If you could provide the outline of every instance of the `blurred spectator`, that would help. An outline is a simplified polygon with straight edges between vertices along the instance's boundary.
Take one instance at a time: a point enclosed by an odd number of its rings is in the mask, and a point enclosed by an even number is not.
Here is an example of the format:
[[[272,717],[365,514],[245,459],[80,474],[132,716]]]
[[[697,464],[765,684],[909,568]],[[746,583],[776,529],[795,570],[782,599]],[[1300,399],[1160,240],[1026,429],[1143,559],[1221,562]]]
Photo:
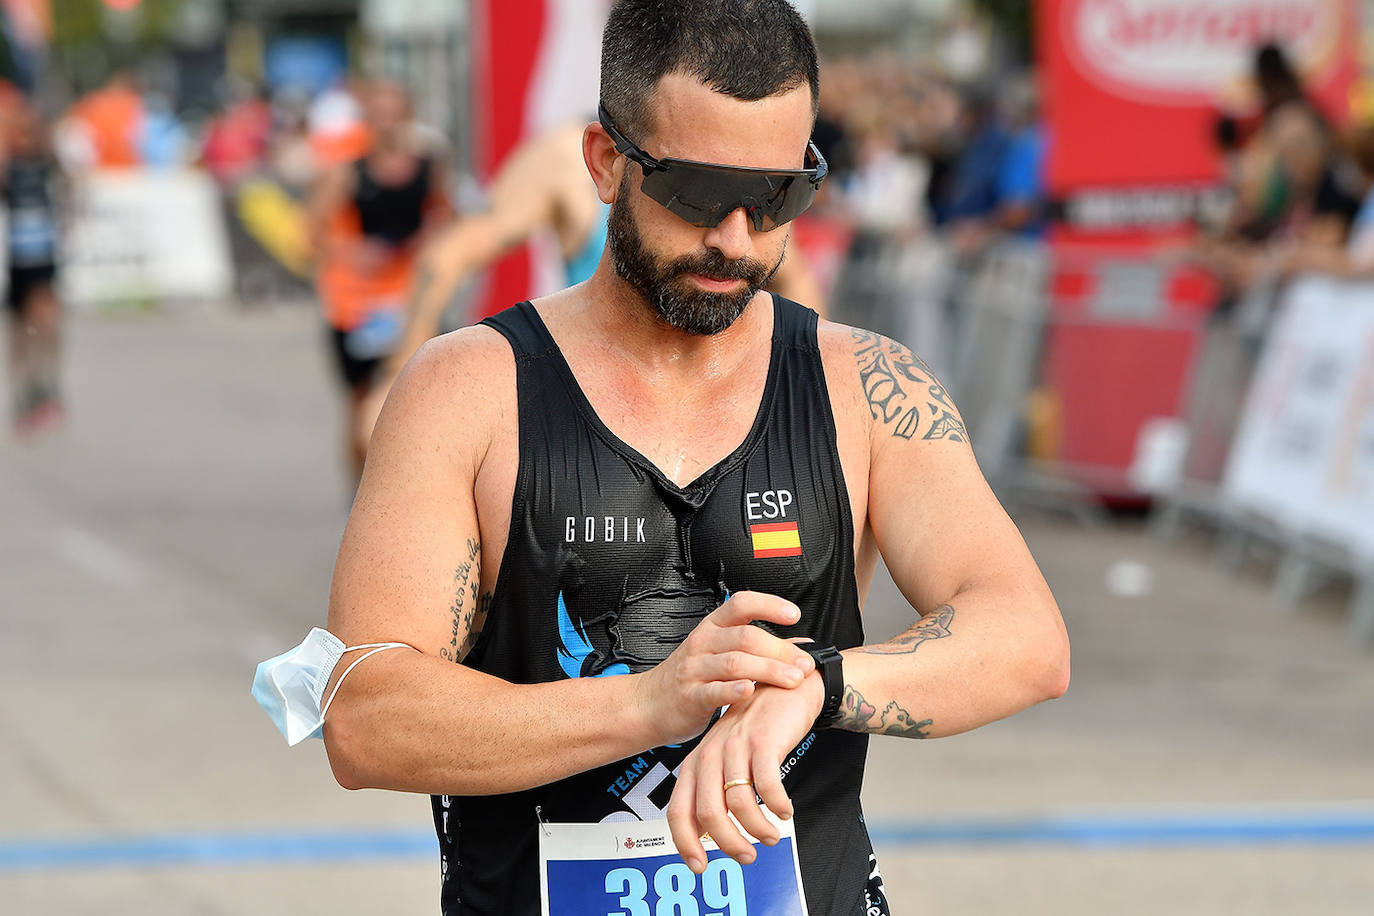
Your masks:
[[[141,143],[144,131],[146,113],[144,100],[138,89],[137,81],[130,71],[117,71],[103,87],[83,97],[69,110],[64,126],[59,153],[69,169],[74,171],[134,167],[142,162]]]
[[[1009,131],[1009,138],[997,185],[996,228],[1029,237],[1038,237],[1043,233],[1046,215],[1046,193],[1044,182],[1046,143],[1044,126],[1041,121],[1038,100],[1032,79],[1028,76],[1009,86],[1004,95],[1005,118]]]
[[[1306,100],[1306,94],[1299,75],[1281,46],[1275,43],[1265,43],[1255,51],[1254,76],[1261,98],[1262,112],[1266,119],[1280,108],[1289,103]]]
[[[1242,149],[1258,133],[1271,114],[1286,103],[1304,100],[1306,96],[1300,78],[1281,46],[1272,42],[1260,45],[1254,52],[1252,77],[1259,104],[1257,110],[1248,115],[1239,117],[1228,112],[1218,116],[1215,128],[1215,139],[1222,150],[1228,153]]]
[[[850,216],[859,234],[878,234],[906,242],[916,237],[925,225],[923,202],[929,177],[929,165],[901,148],[897,125],[893,123],[886,106],[876,100],[863,107],[861,114],[854,115],[856,159],[855,167],[846,185],[845,196]]]
[[[173,110],[171,99],[161,92],[149,92],[144,95],[143,115],[138,147],[139,161],[144,166],[165,168],[185,164],[189,159],[190,145],[186,130]]]
[[[1203,260],[1216,271],[1234,293],[1243,293],[1262,281],[1315,258],[1328,256],[1344,247],[1360,205],[1357,189],[1350,188],[1331,134],[1323,118],[1306,101],[1289,101],[1276,108],[1268,117],[1261,139],[1272,162],[1263,182],[1264,191],[1254,212],[1226,238],[1214,243],[1205,242],[1199,247]]]
[[[854,66],[847,60],[824,61],[817,116],[812,137],[830,169],[830,182],[822,186],[822,191],[845,182],[853,166],[852,143],[845,122],[849,93],[853,91],[858,79]]]
[[[1344,246],[1335,243],[1321,236],[1305,238],[1286,255],[1285,266],[1291,272],[1320,271],[1353,278],[1374,278],[1374,123],[1365,123],[1352,131],[1349,144],[1352,160],[1362,174],[1363,200],[1350,223]],[[1343,207],[1342,214],[1349,211]]]
[[[939,58],[949,78],[957,83],[971,83],[986,76],[991,56],[991,38],[985,21],[979,17],[971,7],[965,7],[954,18],[939,46]]]
[[[145,166],[173,166],[187,161],[188,135],[172,109],[171,100],[161,92],[141,93],[136,79],[129,71],[117,71],[103,87],[79,99],[69,110],[58,126],[54,142],[57,155],[67,170],[74,173]]]
[[[979,250],[986,242],[989,229],[996,217],[1000,203],[1000,186],[1009,145],[1009,137],[998,122],[992,96],[986,89],[970,90],[965,97],[956,135],[961,141],[960,150],[933,201],[937,225],[947,225],[956,253],[968,254]]]
[[[213,177],[224,187],[230,187],[259,169],[266,161],[273,128],[273,112],[267,101],[243,80],[234,80],[227,88],[227,103],[223,111],[211,119],[206,129],[201,152],[201,161]]]
[[[1306,102],[1306,94],[1298,74],[1280,44],[1266,43],[1255,49],[1252,76],[1258,98],[1258,108],[1251,114],[1240,118],[1227,114],[1219,117],[1215,128],[1215,139],[1222,154],[1227,178],[1236,195],[1231,219],[1232,228],[1243,232],[1255,225],[1274,204],[1274,179],[1279,170],[1267,127],[1275,114],[1287,105]]]
[[[269,299],[288,289],[294,291],[308,274],[309,257],[303,205],[272,178],[269,168],[276,116],[264,93],[244,79],[230,78],[223,87],[223,108],[205,127],[200,156],[201,163],[220,186],[239,300],[246,303]],[[309,161],[298,187],[302,193],[314,175],[314,158],[301,132],[300,140]]]
[[[1339,167],[1338,154],[1325,121],[1308,103],[1294,100],[1273,111],[1266,132],[1276,160],[1274,209],[1264,215],[1269,219],[1254,230],[1285,239],[1300,239],[1336,246],[1343,244],[1359,207],[1358,195],[1350,189]]]

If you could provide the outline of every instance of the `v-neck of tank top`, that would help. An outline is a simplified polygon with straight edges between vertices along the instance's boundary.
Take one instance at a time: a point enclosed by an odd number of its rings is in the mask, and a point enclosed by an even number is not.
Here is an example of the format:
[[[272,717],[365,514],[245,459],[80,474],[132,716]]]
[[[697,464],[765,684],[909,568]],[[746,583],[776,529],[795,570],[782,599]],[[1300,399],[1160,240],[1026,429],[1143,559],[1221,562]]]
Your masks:
[[[612,449],[649,474],[665,488],[692,502],[702,501],[714,487],[715,483],[741,463],[761,441],[772,408],[780,366],[782,309],[777,295],[770,292],[773,305],[773,325],[771,337],[769,364],[759,405],[751,427],[742,442],[723,458],[683,486],[679,486],[652,461],[612,431],[603,421],[586,395],[559,346],[536,308],[529,302],[522,303],[532,315],[534,328],[554,358],[554,365],[562,378],[574,403],[592,429]]]

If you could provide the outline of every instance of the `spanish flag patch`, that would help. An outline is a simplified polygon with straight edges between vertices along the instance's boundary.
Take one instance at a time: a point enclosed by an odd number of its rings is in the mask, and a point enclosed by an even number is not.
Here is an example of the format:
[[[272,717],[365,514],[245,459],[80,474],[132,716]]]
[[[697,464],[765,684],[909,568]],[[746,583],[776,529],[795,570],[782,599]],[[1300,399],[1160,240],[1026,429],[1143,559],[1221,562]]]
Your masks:
[[[798,526],[796,522],[789,523],[777,523],[755,524],[750,526],[753,548],[754,558],[763,558],[793,556],[800,556],[802,552]]]

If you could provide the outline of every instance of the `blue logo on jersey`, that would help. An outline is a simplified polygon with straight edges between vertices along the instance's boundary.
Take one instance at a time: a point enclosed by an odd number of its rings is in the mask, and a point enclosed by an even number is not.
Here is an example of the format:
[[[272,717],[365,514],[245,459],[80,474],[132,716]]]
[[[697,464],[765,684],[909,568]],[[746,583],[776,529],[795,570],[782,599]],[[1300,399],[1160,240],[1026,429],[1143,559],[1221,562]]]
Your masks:
[[[569,678],[581,678],[585,662],[594,650],[583,627],[579,624],[574,624],[568,612],[562,591],[559,591],[557,607],[560,638],[562,644],[557,652],[560,665]],[[630,670],[625,663],[614,663],[593,676],[601,677],[630,674]]]

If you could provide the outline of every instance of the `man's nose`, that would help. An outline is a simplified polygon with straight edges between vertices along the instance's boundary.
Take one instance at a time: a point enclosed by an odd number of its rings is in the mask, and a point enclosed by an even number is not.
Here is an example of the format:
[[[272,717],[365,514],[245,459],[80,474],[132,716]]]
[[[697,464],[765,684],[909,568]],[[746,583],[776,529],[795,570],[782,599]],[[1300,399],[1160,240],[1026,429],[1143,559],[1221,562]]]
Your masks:
[[[708,229],[703,241],[708,247],[715,248],[728,260],[737,260],[750,254],[752,247],[750,232],[752,225],[745,207],[738,207],[716,226]]]

